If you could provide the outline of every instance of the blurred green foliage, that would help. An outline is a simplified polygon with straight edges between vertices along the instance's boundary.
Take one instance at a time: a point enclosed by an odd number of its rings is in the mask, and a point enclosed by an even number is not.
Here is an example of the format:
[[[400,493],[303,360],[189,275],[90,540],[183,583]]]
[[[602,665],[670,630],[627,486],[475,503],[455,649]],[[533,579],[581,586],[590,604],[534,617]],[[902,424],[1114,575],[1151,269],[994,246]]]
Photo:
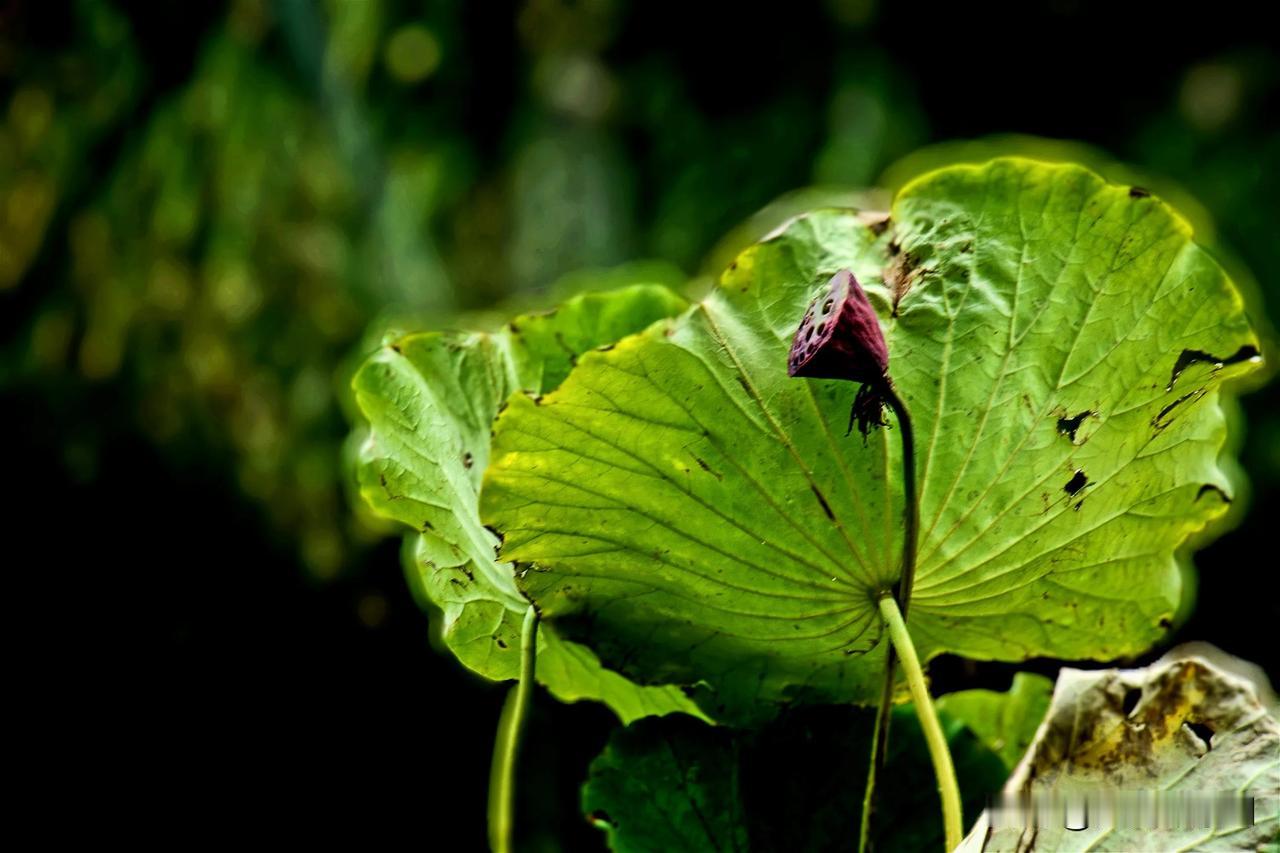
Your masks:
[[[821,7],[816,25],[838,36],[840,49],[774,56],[755,44],[733,44],[728,58],[692,81],[682,58],[627,34],[638,5],[618,0],[528,0],[511,8],[461,2],[248,0],[169,11],[158,26],[102,0],[78,0],[64,11],[19,1],[6,9],[0,32],[0,297],[7,304],[0,383],[35,383],[58,395],[107,387],[155,444],[174,454],[220,458],[281,536],[295,542],[315,578],[338,577],[378,530],[348,507],[340,449],[352,359],[392,329],[450,327],[461,312],[486,312],[511,301],[525,308],[597,283],[598,275],[566,275],[649,257],[664,265],[659,281],[712,275],[732,250],[814,203],[876,206],[883,170],[933,137],[913,79],[877,42],[871,27],[882,10],[867,0],[834,0]],[[1269,132],[1264,100],[1277,84],[1274,54],[1218,56],[1185,69],[1180,88],[1134,121],[1128,144],[1108,155],[1170,179],[1209,210],[1196,223],[1224,253],[1237,252],[1267,287],[1280,287],[1280,246],[1271,233],[1280,172],[1280,135]],[[1244,456],[1254,476],[1280,482],[1280,413],[1271,405],[1251,411],[1256,434]],[[724,103],[709,101],[699,90],[751,71],[749,85]],[[67,462],[92,477],[93,436]],[[884,182],[898,183],[928,158],[890,170]],[[995,143],[1002,153],[1042,144],[1008,139]],[[806,74],[772,73],[802,64]]]

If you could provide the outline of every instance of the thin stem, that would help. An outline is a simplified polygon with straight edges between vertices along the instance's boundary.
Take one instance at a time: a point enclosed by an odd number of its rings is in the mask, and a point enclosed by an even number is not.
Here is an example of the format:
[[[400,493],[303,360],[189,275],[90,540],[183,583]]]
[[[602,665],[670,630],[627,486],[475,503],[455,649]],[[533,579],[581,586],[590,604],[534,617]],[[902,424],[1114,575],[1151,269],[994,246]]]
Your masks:
[[[879,600],[879,609],[889,629],[891,640],[899,655],[934,768],[942,805],[944,823],[946,850],[952,851],[960,844],[962,835],[962,817],[959,789],[950,753],[933,703],[925,683],[923,671],[901,613],[893,597],[886,595]]]
[[[870,765],[867,778],[861,814],[859,840],[859,853],[867,853],[870,849],[870,832],[878,781],[884,768],[887,749],[887,742],[894,681],[893,668],[895,662],[891,645],[886,660],[886,678],[876,716]]]
[[[908,616],[910,597],[914,582],[918,552],[919,519],[920,515],[916,481],[913,427],[907,407],[889,384],[884,393],[885,398],[894,412],[897,420],[902,444],[902,461],[904,500],[904,535],[901,573],[896,596],[904,623]]]
[[[908,611],[918,555],[919,507],[916,482],[913,426],[907,407],[887,380],[880,391],[895,413],[902,444],[902,462],[904,501],[904,538],[902,552],[902,564],[896,597],[904,622]],[[874,728],[871,759],[864,796],[859,837],[859,850],[864,853],[870,849],[870,826],[875,803],[876,786],[885,766],[896,673],[896,653],[891,644],[886,654],[884,680]]]
[[[521,660],[519,680],[508,693],[500,719],[491,768],[488,810],[490,848],[497,853],[510,853],[512,846],[516,776],[516,765],[524,724],[532,698],[535,680],[538,615],[532,604],[525,614],[521,638]]]

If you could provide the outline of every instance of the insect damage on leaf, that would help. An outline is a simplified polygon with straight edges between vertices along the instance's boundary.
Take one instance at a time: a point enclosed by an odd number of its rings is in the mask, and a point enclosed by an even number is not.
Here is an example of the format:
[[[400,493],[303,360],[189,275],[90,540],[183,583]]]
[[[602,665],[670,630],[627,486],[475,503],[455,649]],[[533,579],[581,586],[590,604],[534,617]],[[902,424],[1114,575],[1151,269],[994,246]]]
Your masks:
[[[897,317],[899,306],[912,287],[917,273],[918,261],[912,253],[903,251],[900,243],[895,241],[889,244],[890,259],[883,272],[883,279],[890,292],[893,316]],[[967,252],[972,247],[966,247],[963,251]]]
[[[1213,370],[1245,362],[1260,360],[1260,354],[1258,348],[1251,344],[1239,347],[1232,355],[1222,358],[1213,355],[1198,349],[1184,349],[1179,355],[1172,369],[1166,391],[1171,392],[1184,370],[1194,364],[1205,363],[1213,365]]]
[[[1071,478],[1062,489],[1070,496],[1074,496],[1080,492],[1088,483],[1088,478],[1083,470],[1077,470]]]
[[[1096,411],[1086,410],[1072,416],[1063,415],[1057,418],[1057,430],[1059,434],[1065,437],[1074,444],[1076,441],[1078,431],[1086,418],[1096,415]]]

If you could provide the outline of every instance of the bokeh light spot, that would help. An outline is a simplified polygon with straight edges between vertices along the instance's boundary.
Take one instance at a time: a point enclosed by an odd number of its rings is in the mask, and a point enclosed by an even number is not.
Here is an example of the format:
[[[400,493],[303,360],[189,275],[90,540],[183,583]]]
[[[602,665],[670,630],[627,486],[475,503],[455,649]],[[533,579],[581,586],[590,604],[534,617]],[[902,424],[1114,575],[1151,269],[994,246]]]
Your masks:
[[[399,28],[388,41],[385,51],[384,61],[391,76],[400,82],[409,85],[419,83],[434,73],[440,65],[442,52],[439,41],[432,32],[421,24],[413,23]]]
[[[1239,112],[1243,88],[1239,71],[1228,65],[1213,63],[1192,66],[1184,79],[1179,98],[1180,111],[1189,123],[1201,131],[1211,132],[1219,130],[1233,119]]]

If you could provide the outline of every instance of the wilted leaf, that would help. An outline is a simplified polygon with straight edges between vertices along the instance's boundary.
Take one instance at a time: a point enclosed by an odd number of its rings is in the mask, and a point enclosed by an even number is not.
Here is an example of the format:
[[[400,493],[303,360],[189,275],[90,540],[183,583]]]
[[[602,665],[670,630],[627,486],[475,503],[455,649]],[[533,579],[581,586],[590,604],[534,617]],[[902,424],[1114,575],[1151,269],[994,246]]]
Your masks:
[[[1046,677],[1031,673],[1016,673],[1009,690],[1004,692],[982,689],[972,689],[943,695],[936,700],[936,707],[965,723],[986,745],[1000,756],[1009,770],[1013,769],[1024,755],[1048,709],[1053,691],[1053,682]]]
[[[1011,851],[1252,850],[1280,840],[1280,720],[1261,701],[1253,684],[1198,657],[1159,662],[1145,669],[1088,672],[1066,669],[1060,675],[1045,725],[1004,790],[1011,800],[1025,795],[1044,805],[1052,794],[1076,803],[1075,829],[1066,829],[1067,813],[1049,807],[1041,812],[1037,827],[1013,810],[985,814],[960,849],[972,851]],[[1158,805],[1163,817],[1156,824],[1153,812],[1127,818],[1116,810],[1141,802]],[[1079,819],[1083,802],[1088,802],[1087,819]]]
[[[920,461],[921,555],[913,596],[910,626],[924,660],[945,650],[974,658],[1111,657],[1143,649],[1163,634],[1179,600],[1178,544],[1222,512],[1230,487],[1216,460],[1226,432],[1217,394],[1223,380],[1249,369],[1257,346],[1230,281],[1171,210],[1145,193],[1107,184],[1082,168],[1002,160],[932,173],[902,190],[886,224],[836,210],[804,217],[740,256],[711,295],[685,314],[583,359],[559,390],[538,400],[516,396],[499,420],[480,512],[504,537],[503,557],[531,567],[521,582],[550,622],[641,682],[704,684],[703,702],[717,713],[760,713],[759,700],[869,701],[877,694],[885,649],[874,601],[898,578],[902,511],[897,434],[881,430],[865,442],[845,437],[852,385],[787,378],[786,353],[807,302],[840,268],[852,269],[876,306],[890,349],[890,374],[914,415]]]
[[[580,353],[640,329],[685,307],[682,299],[664,288],[640,285],[608,293],[587,294],[571,300],[555,312],[521,317],[496,334],[425,333],[407,336],[380,349],[366,361],[353,380],[358,403],[372,429],[360,451],[358,473],[362,495],[375,510],[417,530],[415,560],[426,596],[443,612],[443,640],[466,666],[493,680],[517,676],[520,627],[528,602],[516,587],[511,563],[495,560],[498,539],[481,525],[476,508],[480,475],[488,461],[491,424],[505,398],[516,389],[534,393],[554,388]],[[538,678],[557,696],[567,701],[588,698],[607,702],[626,722],[640,716],[694,707],[676,688],[642,688],[601,667],[593,651],[564,641],[549,624],[539,634]]]

